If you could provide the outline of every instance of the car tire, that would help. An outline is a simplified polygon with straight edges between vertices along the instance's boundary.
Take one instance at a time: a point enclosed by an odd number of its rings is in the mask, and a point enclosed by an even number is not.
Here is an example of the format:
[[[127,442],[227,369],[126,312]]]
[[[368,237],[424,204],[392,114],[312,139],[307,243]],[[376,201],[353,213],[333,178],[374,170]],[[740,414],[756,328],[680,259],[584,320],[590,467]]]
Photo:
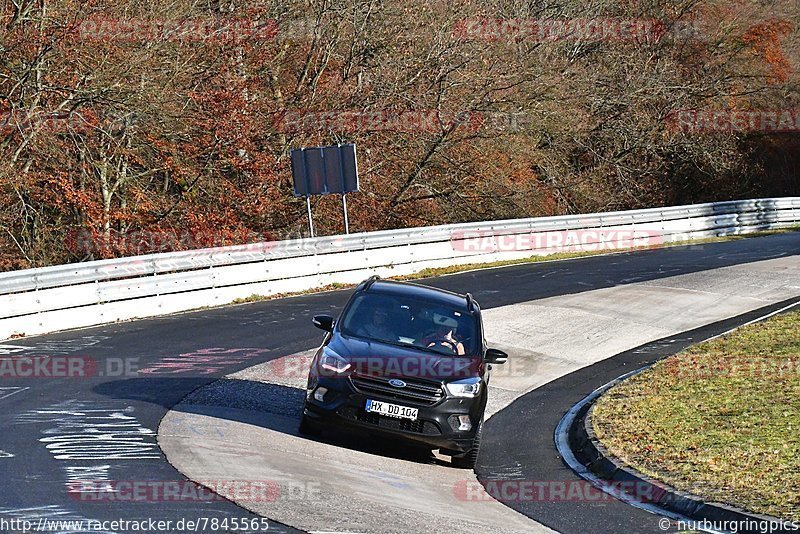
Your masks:
[[[304,413],[301,417],[300,423],[298,429],[300,434],[308,436],[317,437],[321,435],[321,429],[312,421]]]
[[[454,467],[462,469],[473,469],[476,465],[480,449],[483,425],[482,421],[473,439],[472,447],[465,455],[458,457],[451,457],[451,463]]]

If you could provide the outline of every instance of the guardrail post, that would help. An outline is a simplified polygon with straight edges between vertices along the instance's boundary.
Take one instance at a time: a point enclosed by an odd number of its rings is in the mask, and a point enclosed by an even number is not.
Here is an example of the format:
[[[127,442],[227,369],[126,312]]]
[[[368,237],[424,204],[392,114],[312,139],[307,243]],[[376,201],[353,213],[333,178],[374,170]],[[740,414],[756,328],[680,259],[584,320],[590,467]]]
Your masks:
[[[33,278],[34,284],[34,291],[36,295],[36,301],[37,305],[41,305],[41,301],[39,295],[39,280],[37,275],[33,275],[32,280]],[[40,306],[37,310],[37,316],[40,316],[43,311],[43,310]]]
[[[151,264],[151,268],[153,277],[157,277],[157,271],[155,258],[152,258],[150,262]],[[160,297],[160,293],[157,289],[155,297]]]
[[[216,284],[213,257],[213,253],[210,257],[209,271],[212,299],[217,300],[218,296],[216,289]]]

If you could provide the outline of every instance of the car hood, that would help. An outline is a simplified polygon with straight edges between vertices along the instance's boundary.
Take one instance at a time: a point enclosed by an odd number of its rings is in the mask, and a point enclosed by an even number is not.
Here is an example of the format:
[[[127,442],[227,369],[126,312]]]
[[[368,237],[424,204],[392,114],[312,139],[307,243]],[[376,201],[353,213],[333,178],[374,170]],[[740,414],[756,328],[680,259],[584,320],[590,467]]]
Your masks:
[[[374,376],[413,378],[438,381],[482,376],[484,363],[481,358],[475,357],[440,355],[425,351],[385,343],[335,335],[325,349],[349,361],[353,366],[351,373]]]

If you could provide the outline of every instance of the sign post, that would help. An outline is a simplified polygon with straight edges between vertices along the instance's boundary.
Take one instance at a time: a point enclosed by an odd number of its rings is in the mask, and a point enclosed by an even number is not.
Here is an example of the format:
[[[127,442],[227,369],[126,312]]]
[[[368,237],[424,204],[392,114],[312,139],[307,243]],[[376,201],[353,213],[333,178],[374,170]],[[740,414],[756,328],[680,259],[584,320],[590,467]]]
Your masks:
[[[309,222],[310,235],[314,236],[310,196],[323,194],[338,193],[342,195],[343,210],[345,233],[349,234],[349,223],[347,209],[346,194],[350,192],[357,192],[359,188],[356,152],[354,144],[340,144],[334,146],[296,149],[291,151],[291,161],[295,196],[302,196],[306,199]]]
[[[343,212],[345,231],[346,234],[349,234],[349,227],[347,209],[346,197],[346,193],[342,193]]]
[[[309,225],[310,237],[314,237],[313,221],[312,216],[311,205],[310,200],[310,196],[306,196],[307,212],[308,213]]]

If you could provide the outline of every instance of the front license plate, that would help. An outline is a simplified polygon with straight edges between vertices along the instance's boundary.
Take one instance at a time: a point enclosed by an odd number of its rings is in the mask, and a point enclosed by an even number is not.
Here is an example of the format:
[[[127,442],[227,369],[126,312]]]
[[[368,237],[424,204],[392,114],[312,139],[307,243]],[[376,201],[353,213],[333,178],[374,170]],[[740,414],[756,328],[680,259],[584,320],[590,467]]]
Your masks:
[[[365,408],[366,412],[372,412],[387,416],[405,419],[416,420],[418,416],[418,409],[388,403],[380,401],[371,400],[367,400]]]

